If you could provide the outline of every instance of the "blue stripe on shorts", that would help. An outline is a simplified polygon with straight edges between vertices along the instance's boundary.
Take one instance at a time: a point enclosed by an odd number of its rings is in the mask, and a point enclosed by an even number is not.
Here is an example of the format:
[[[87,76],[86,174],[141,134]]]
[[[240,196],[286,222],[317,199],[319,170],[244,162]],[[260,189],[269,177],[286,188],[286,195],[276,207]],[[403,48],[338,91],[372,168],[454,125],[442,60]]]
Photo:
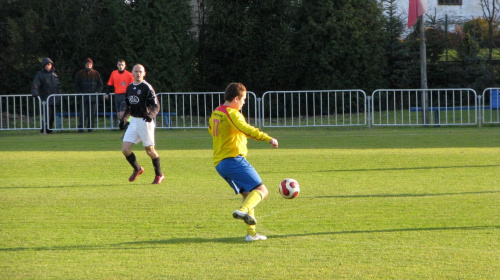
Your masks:
[[[262,184],[262,180],[253,167],[243,156],[238,156],[233,158],[227,158],[221,161],[216,167],[216,169],[220,176],[225,179],[235,192],[236,195],[242,192],[249,192]]]

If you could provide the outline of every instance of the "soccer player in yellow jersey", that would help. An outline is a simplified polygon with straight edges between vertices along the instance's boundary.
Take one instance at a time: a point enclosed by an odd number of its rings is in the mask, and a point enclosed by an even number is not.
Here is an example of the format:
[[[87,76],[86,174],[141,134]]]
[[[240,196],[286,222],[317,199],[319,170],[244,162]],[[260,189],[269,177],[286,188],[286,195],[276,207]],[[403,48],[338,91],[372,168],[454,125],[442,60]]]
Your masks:
[[[243,198],[243,202],[240,208],[233,212],[233,217],[237,219],[242,219],[247,225],[247,234],[245,238],[246,241],[266,240],[267,237],[256,232],[256,221],[254,208],[268,195],[268,190],[255,170],[248,162],[245,158],[248,152],[247,147],[247,138],[252,138],[256,140],[269,142],[273,147],[278,148],[278,141],[265,133],[247,123],[244,117],[240,111],[245,103],[247,95],[247,91],[244,85],[240,83],[232,83],[227,86],[224,95],[224,103],[215,109],[212,113],[209,122],[209,126],[208,130],[213,139],[213,155],[215,168],[222,178],[224,178],[237,194],[241,194]]]

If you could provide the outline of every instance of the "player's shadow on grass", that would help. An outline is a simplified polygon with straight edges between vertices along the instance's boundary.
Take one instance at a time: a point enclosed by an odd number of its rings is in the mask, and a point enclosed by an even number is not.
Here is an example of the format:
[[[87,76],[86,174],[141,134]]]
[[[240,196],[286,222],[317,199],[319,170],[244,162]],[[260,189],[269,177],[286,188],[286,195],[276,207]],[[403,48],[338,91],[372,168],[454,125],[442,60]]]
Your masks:
[[[4,187],[0,187],[0,189],[54,189],[75,188],[108,188],[123,187],[123,184],[108,184],[105,183],[101,184],[78,184],[66,185],[52,186],[48,185],[42,186],[20,186]],[[129,186],[133,185],[127,184],[125,185]]]
[[[322,170],[318,170],[313,172],[320,172],[324,173],[333,172],[355,172],[378,171],[394,171],[417,170],[421,170],[444,169],[467,168],[481,168],[500,167],[500,165],[468,165],[464,166],[433,166],[411,167],[400,167],[378,168],[374,168],[352,169],[344,169]]]
[[[457,227],[442,227],[420,228],[393,229],[372,230],[368,230],[364,231],[360,230],[346,231],[328,232],[306,233],[293,234],[279,235],[268,235],[268,238],[277,238],[300,237],[307,236],[328,235],[351,234],[379,233],[405,232],[411,232],[416,231],[414,232],[427,231],[438,231],[461,230],[465,231],[476,230],[486,230],[499,229],[500,225],[494,225],[492,226],[479,226]]]
[[[239,236],[237,237],[209,238],[196,238],[192,237],[155,240],[151,240],[124,242],[111,244],[93,245],[54,246],[40,247],[26,247],[0,248],[0,252],[36,251],[47,251],[96,250],[139,250],[160,248],[161,245],[192,244],[213,243],[243,244],[250,243],[245,241]],[[273,239],[298,237],[335,235],[354,234],[379,233],[408,232],[435,231],[442,231],[459,230],[463,231],[478,230],[487,230],[500,229],[500,225],[492,225],[490,226],[473,226],[451,227],[412,228],[372,230],[358,230],[338,231],[301,233],[281,235],[268,235],[269,240],[260,242],[272,242]]]
[[[395,197],[421,197],[444,196],[463,195],[486,194],[491,194],[500,193],[500,191],[478,191],[476,192],[464,192],[442,193],[425,193],[417,194],[419,193],[412,194],[408,193],[392,194],[371,194],[349,195],[344,195],[322,196],[315,196],[311,198],[375,198],[388,197],[386,198]]]

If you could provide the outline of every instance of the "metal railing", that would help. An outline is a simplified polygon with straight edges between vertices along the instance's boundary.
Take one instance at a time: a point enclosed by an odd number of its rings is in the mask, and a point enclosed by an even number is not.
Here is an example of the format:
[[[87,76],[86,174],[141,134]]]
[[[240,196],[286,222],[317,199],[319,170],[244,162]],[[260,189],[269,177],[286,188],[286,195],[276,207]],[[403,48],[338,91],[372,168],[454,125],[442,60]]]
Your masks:
[[[118,124],[114,102],[114,93],[108,99],[104,93],[88,93],[86,94],[60,94],[50,95],[46,101],[41,102],[39,98],[34,98],[30,95],[8,95],[0,96],[0,130],[42,129],[43,117],[50,111],[54,112],[54,120],[53,129],[58,131],[106,129],[116,129]],[[224,103],[223,92],[191,92],[187,93],[157,93],[161,108],[156,120],[158,128],[177,128],[181,129],[196,128],[207,128],[211,112],[218,106]],[[242,111],[249,123],[258,126],[258,100],[253,92],[248,92],[245,106]]]
[[[41,129],[42,104],[39,98],[34,98],[30,95],[22,95],[0,95],[0,130],[22,130]]]
[[[264,93],[262,99],[261,116],[261,126],[266,127],[292,127],[315,126],[363,126],[368,124],[366,94],[361,90],[318,90],[316,91],[269,91]]]
[[[470,89],[411,89],[407,90],[393,89],[382,89],[374,91],[371,97],[371,113],[372,125],[377,126],[423,126],[432,124],[437,125],[473,125],[478,124],[478,117],[477,96],[474,90]]]
[[[157,117],[157,128],[178,128],[182,129],[199,128],[208,128],[208,121],[213,110],[220,105],[224,103],[224,92],[186,92],[182,93],[157,93],[160,104],[160,111]],[[253,92],[247,92],[247,96],[246,103],[242,110],[249,124],[258,125],[257,98]]]
[[[253,92],[248,92],[246,103],[242,110],[249,124],[260,127],[308,127],[331,126],[428,126],[499,124],[500,120],[500,88],[488,88],[479,96],[473,89],[379,89],[368,96],[361,90],[276,91],[269,91],[263,94],[262,98],[257,98]],[[0,130],[28,130],[43,129],[44,117],[50,112],[54,112],[54,130],[64,131],[94,129],[102,130],[117,129],[118,123],[116,116],[113,93],[107,98],[103,92],[92,94],[66,94],[50,95],[46,103],[27,95],[0,95]],[[182,93],[167,92],[158,94],[161,110],[156,119],[157,128],[171,129],[207,128],[211,112],[218,106],[224,103],[223,92],[186,92]],[[87,122],[82,121],[88,116]]]
[[[55,123],[52,129],[59,130],[99,130],[116,128],[116,112],[114,112],[114,93],[108,99],[104,93],[80,93],[78,94],[62,94],[50,95],[47,99],[47,108],[51,107],[55,115]]]
[[[482,123],[487,124],[500,124],[500,88],[488,88],[483,91],[483,93],[480,97],[482,106],[481,111],[481,116]]]

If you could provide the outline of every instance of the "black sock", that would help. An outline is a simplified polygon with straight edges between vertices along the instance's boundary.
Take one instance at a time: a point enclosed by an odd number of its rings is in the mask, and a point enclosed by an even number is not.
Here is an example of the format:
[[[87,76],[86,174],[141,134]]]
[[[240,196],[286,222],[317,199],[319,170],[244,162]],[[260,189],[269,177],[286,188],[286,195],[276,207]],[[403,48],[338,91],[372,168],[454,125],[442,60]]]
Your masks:
[[[136,171],[138,171],[140,168],[140,166],[136,160],[136,157],[134,153],[132,151],[132,155],[131,153],[130,155],[126,157],[127,160],[134,169]]]
[[[152,160],[152,161],[155,171],[156,176],[158,176],[162,175],[160,164],[160,157],[157,158],[153,159]]]

